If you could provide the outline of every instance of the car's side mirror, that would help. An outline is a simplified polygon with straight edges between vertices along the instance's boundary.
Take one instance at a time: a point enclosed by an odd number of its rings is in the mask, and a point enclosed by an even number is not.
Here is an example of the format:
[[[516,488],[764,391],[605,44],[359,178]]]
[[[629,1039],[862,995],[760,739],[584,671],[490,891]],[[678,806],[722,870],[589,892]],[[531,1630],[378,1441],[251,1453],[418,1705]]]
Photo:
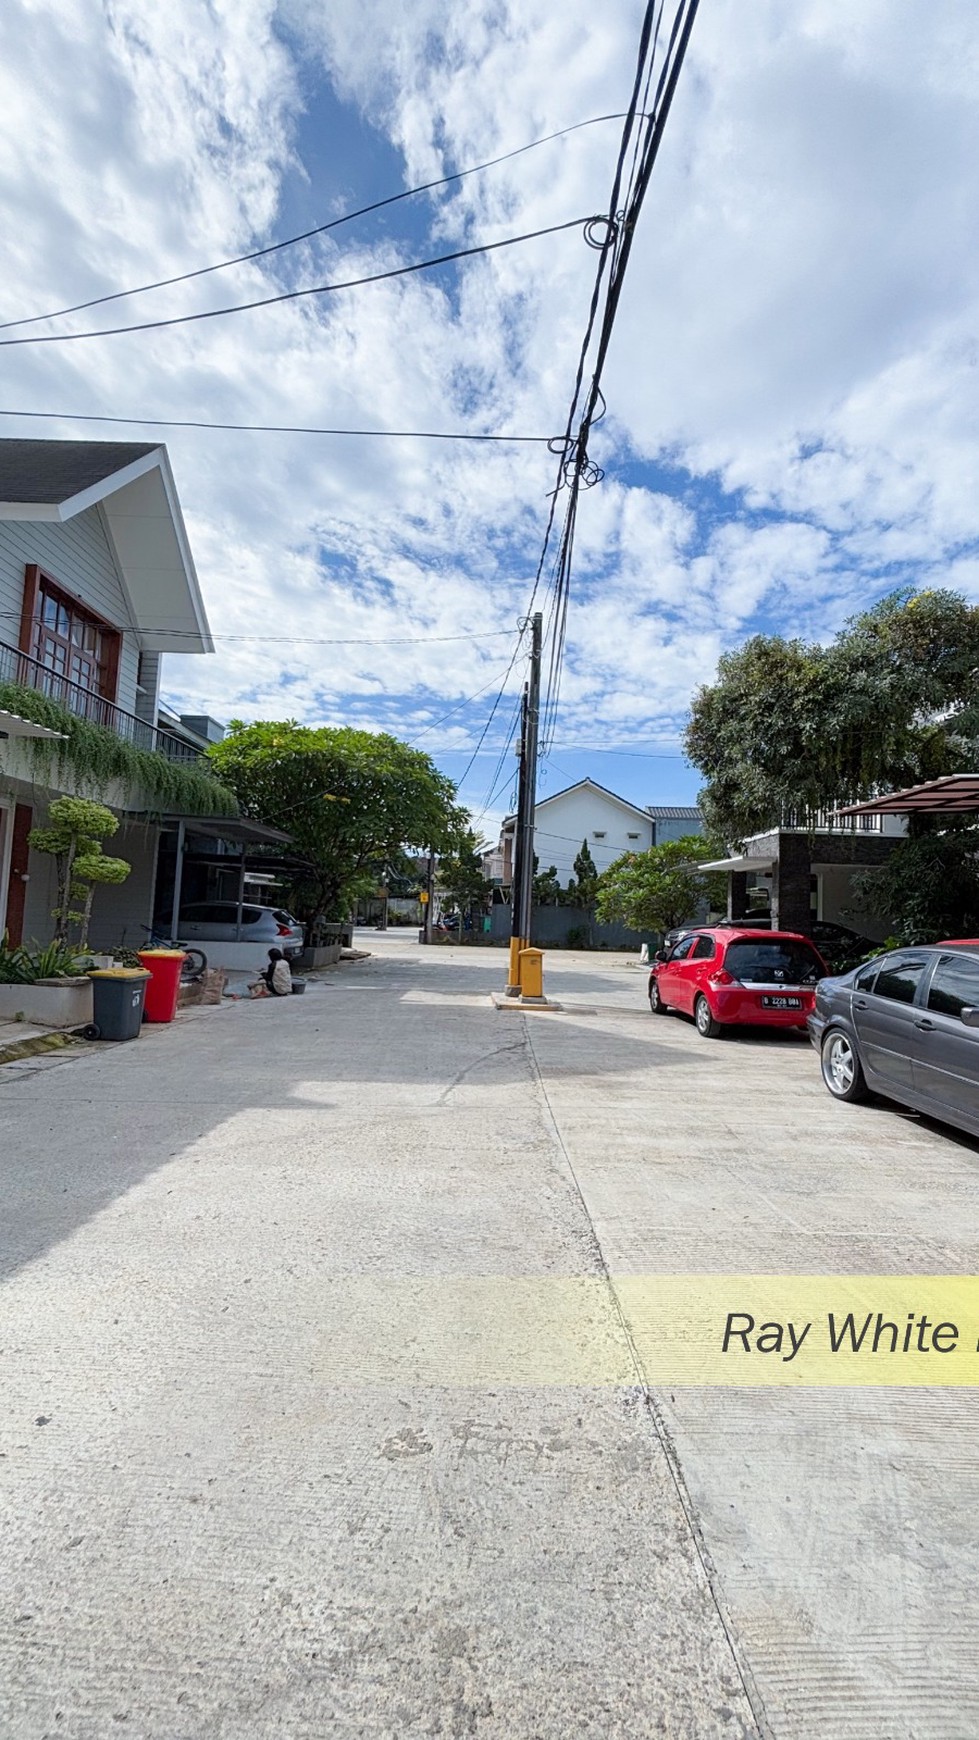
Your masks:
[[[664,963],[668,958],[667,950],[659,949],[654,953],[654,961],[658,963]]]
[[[971,1028],[979,1028],[979,1006],[965,1006],[960,1013],[960,1018],[965,1025]]]

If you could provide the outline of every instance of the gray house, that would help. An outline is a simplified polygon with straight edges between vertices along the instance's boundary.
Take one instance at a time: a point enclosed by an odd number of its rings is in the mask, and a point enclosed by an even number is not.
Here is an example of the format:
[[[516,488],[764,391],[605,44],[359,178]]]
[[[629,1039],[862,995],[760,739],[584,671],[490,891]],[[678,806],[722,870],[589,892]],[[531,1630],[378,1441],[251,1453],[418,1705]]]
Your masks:
[[[201,655],[214,651],[166,447],[134,443],[0,439],[0,928],[13,942],[50,937],[54,896],[52,860],[29,849],[28,832],[45,821],[48,803],[58,795],[96,796],[125,820],[110,849],[133,865],[125,884],[97,890],[92,936],[110,942],[124,930],[139,938],[141,925],[150,923],[158,834],[151,817],[160,808],[159,793],[139,783],[137,768],[160,789],[179,790],[180,776],[169,771],[196,765],[202,745],[185,729],[159,725],[160,655]],[[124,744],[145,755],[108,757],[116,773],[107,777],[81,773],[64,728],[66,715],[85,722],[89,746]],[[39,761],[36,746],[39,739],[50,747]],[[51,718],[61,718],[61,733],[50,729]]]
[[[690,835],[700,835],[703,831],[703,818],[697,806],[661,806],[651,805],[646,807],[652,822],[652,846],[662,845]]]

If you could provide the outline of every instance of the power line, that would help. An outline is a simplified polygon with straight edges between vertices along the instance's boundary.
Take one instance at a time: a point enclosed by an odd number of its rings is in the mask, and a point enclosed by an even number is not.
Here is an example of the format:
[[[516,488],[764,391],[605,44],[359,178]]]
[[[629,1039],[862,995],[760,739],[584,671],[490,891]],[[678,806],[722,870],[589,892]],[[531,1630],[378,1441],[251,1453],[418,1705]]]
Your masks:
[[[478,756],[502,699],[529,623],[526,619],[521,627],[520,635],[508,668],[504,675],[498,692],[475,748],[465,769],[457,784],[457,789],[464,784]]]
[[[507,755],[512,753],[514,734],[521,711],[522,697],[518,694],[506,731],[495,767],[487,789],[488,792],[474,824],[475,829],[499,792],[508,784],[512,784],[516,777],[516,771],[513,767],[497,785]]]
[[[493,242],[456,250],[421,261],[352,279],[285,292],[239,304],[156,320],[140,322],[114,328],[0,339],[0,347],[55,344],[175,327],[280,304],[304,298],[353,289],[410,275],[442,265],[484,254],[576,228],[586,228],[597,220],[589,215]]]
[[[644,752],[605,746],[595,746],[571,744],[557,746],[560,752],[566,752],[591,755],[599,753],[645,759],[688,759],[683,751],[664,752],[666,751]],[[559,766],[551,760],[550,765]]]
[[[451,708],[443,715],[424,728],[412,738],[407,741],[412,745],[467,706],[499,681],[504,685],[513,667],[523,638],[523,630],[521,630],[511,660],[501,678],[493,677],[479,689]],[[458,785],[463,784],[460,779]]]
[[[140,427],[180,428],[254,433],[356,437],[378,437],[470,442],[548,445],[555,438],[541,435],[518,435],[449,431],[336,428],[230,423],[171,418],[145,418],[28,410],[0,410],[0,417],[94,423],[104,423]]]
[[[634,85],[615,172],[604,239],[558,472],[557,489],[568,487],[568,498],[553,581],[551,650],[542,748],[545,754],[553,741],[567,633],[567,619],[576,519],[581,491],[600,481],[603,473],[588,456],[588,441],[592,428],[606,414],[601,382],[638,220],[658,154],[700,0],[678,0],[651,110],[647,105],[665,0],[646,0]],[[589,349],[606,265],[608,278],[589,387],[582,398],[585,359]],[[631,142],[632,164],[628,174],[624,203],[620,211],[620,192]],[[554,522],[553,500],[537,580]]]
[[[493,638],[510,637],[514,632],[511,628],[492,631],[476,631],[471,633],[454,635],[360,637],[315,637],[304,635],[276,635],[231,633],[210,635],[213,640],[240,642],[259,642],[263,644],[316,645],[392,645],[467,642]],[[174,629],[165,624],[133,623],[112,624],[118,630],[149,634],[156,633],[165,634],[174,638],[199,638],[199,631]],[[24,620],[18,611],[0,611],[0,617],[20,621]],[[36,615],[26,619],[34,625],[44,620]]]
[[[232,258],[125,290],[113,292],[47,313],[0,322],[0,331],[31,325],[189,281],[241,264],[266,257],[417,195],[460,181],[583,128],[624,117],[620,112],[590,118],[571,125],[479,164],[383,198],[294,236]]]

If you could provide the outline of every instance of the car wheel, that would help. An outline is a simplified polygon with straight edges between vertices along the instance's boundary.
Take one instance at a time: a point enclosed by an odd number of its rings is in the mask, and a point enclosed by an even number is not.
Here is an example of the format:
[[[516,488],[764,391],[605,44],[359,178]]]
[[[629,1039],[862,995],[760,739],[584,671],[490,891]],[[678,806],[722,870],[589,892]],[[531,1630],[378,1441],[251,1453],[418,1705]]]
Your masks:
[[[831,1094],[841,1101],[852,1102],[864,1098],[867,1090],[862,1068],[853,1043],[849,1036],[841,1030],[834,1030],[825,1036],[821,1048],[821,1069],[824,1082]]]
[[[705,1038],[717,1038],[721,1036],[723,1031],[722,1024],[716,1020],[705,997],[701,994],[697,997],[694,1009],[694,1018],[698,1033]]]
[[[664,1015],[669,1012],[660,995],[657,982],[655,978],[650,981],[648,994],[651,1013]]]

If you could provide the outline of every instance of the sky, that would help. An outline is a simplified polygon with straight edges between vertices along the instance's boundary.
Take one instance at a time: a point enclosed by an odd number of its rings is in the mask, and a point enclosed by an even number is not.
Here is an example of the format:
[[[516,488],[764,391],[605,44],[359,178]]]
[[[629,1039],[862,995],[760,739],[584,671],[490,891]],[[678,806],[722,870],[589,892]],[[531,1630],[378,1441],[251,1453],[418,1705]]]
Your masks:
[[[900,584],[952,586],[979,600],[979,265],[974,164],[979,160],[979,19],[970,0],[704,0],[637,234],[604,379],[608,413],[591,447],[607,475],[581,498],[561,699],[539,785],[545,795],[588,775],[636,803],[693,803],[701,780],[682,755],[683,726],[695,687],[713,679],[719,655],[758,631],[827,639],[852,614]],[[166,660],[164,697],[177,711],[360,725],[415,741],[455,780],[486,837],[510,805],[515,764],[509,738],[527,658],[516,633],[529,599],[557,464],[544,446],[119,428],[74,421],[80,414],[552,436],[564,426],[596,260],[579,227],[428,272],[183,327],[4,350],[0,434],[167,441],[218,653]],[[0,320],[14,320],[221,261],[626,105],[633,74],[642,7],[533,0],[330,0],[170,0],[164,9],[125,0],[8,0],[0,27],[0,207],[6,251]],[[152,320],[373,272],[607,210],[620,123],[605,121],[266,258],[0,338]],[[9,415],[16,409],[59,413],[40,425]]]

